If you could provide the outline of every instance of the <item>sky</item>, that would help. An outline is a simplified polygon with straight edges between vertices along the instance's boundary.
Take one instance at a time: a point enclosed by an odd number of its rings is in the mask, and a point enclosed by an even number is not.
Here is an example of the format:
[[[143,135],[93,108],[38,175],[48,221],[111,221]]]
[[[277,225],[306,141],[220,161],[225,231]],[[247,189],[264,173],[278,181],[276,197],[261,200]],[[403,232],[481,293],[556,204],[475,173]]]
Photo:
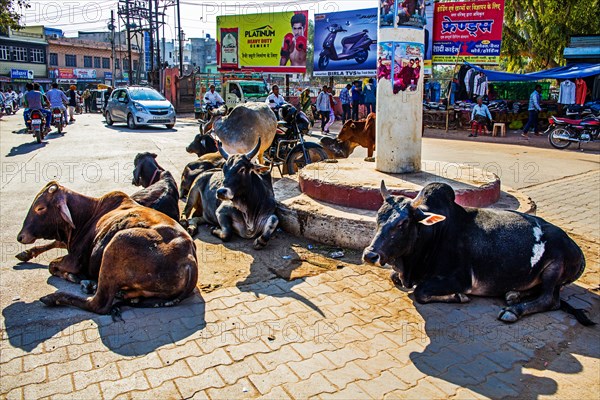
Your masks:
[[[298,0],[294,1],[278,0],[221,0],[217,1],[201,0],[180,0],[181,16],[181,24],[186,38],[203,37],[207,34],[216,37],[216,16],[221,15],[254,14],[280,11],[309,10],[311,19],[315,13],[321,13],[378,7],[378,0]],[[117,19],[117,0],[66,0],[62,1],[46,0],[29,0],[31,8],[22,10],[23,18],[21,22],[27,26],[38,25],[62,29],[67,37],[77,36],[77,31],[106,31],[112,9]],[[165,37],[169,40],[175,36],[175,7],[167,7],[165,22]],[[172,0],[160,0],[159,5],[174,1]]]

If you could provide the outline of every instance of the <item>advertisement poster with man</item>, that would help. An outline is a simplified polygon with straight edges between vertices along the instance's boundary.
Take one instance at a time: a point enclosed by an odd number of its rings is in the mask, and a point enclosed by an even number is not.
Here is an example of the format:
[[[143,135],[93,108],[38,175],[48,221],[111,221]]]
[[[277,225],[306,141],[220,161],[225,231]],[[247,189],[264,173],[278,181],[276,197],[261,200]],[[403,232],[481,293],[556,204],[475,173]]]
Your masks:
[[[393,27],[411,27],[420,29],[427,25],[426,0],[380,0],[379,4],[380,16],[380,28]]]
[[[315,15],[314,56],[314,66],[313,70],[315,76],[331,76],[338,75],[349,76],[374,75],[376,70],[377,50],[377,8],[347,11]]]
[[[500,56],[504,10],[504,0],[484,0],[480,1],[448,2],[435,4],[435,18],[433,30],[433,63],[452,63],[466,61],[478,64],[497,64]]]
[[[219,71],[229,71],[239,69],[251,69],[257,72],[288,73],[306,73],[307,40],[308,30],[308,11],[276,12],[275,13],[217,16],[217,53]]]
[[[419,81],[423,73],[422,68],[423,62],[424,46],[419,43],[414,43],[394,42],[393,68],[394,72],[393,91],[395,93],[402,91],[408,91],[413,92],[417,90]]]

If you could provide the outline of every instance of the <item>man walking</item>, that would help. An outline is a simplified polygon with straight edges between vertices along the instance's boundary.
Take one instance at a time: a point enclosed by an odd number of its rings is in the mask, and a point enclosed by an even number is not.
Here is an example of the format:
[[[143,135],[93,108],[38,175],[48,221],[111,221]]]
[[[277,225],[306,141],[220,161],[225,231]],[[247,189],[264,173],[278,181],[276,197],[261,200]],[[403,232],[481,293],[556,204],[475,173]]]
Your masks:
[[[542,135],[538,130],[538,114],[541,109],[540,105],[541,97],[541,85],[535,85],[535,89],[530,96],[528,108],[529,116],[528,120],[526,124],[523,129],[523,133],[521,134],[524,138],[528,138],[528,132],[532,127],[536,136],[540,136]]]
[[[347,84],[346,87],[341,90],[340,95],[340,100],[342,107],[342,127],[346,120],[351,118],[351,103],[350,90],[352,86],[349,84]]]
[[[325,84],[322,89],[317,98],[316,103],[317,110],[320,114],[321,120],[321,133],[325,132],[328,133],[325,129],[325,127],[329,120],[330,108],[330,98],[328,92],[328,88]]]
[[[361,95],[360,89],[360,82],[356,80],[351,88],[352,110],[352,119],[356,121],[360,118],[358,118],[359,111],[359,107]]]

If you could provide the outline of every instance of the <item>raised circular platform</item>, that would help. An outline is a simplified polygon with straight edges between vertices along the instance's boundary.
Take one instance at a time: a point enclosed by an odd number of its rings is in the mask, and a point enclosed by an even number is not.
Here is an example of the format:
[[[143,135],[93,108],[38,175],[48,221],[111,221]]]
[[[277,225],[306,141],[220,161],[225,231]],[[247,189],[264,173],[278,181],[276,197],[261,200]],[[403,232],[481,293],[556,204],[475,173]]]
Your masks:
[[[455,190],[457,203],[463,206],[480,207],[487,207],[497,202],[500,197],[501,187],[500,180],[495,174],[467,165],[453,163],[433,161],[423,161],[421,172],[406,174],[389,174],[376,171],[374,163],[370,163],[355,159],[347,159],[332,163],[317,163],[308,165],[300,171],[298,180],[301,192],[313,199],[341,206],[367,210],[378,210],[382,203],[382,198],[380,194],[380,183],[383,179],[392,194],[414,198],[423,187],[432,182],[441,182],[449,184]]]
[[[535,213],[536,205],[529,197],[508,187],[501,187],[499,179],[494,175],[463,167],[456,169],[474,177],[471,184],[462,179],[450,179],[448,173],[445,177],[430,173],[410,174],[422,177],[429,176],[429,180],[419,181],[415,177],[403,175],[401,177],[388,174],[372,174],[370,170],[374,170],[374,164],[355,160],[344,160],[338,164],[319,163],[307,167],[298,175],[281,179],[274,184],[275,195],[278,205],[277,211],[282,229],[297,236],[302,236],[323,243],[342,247],[362,250],[369,245],[376,228],[376,210],[381,202],[379,187],[381,179],[385,179],[386,185],[396,193],[414,197],[423,186],[431,182],[442,181],[451,185],[457,193],[457,202],[465,206],[464,201],[471,202],[470,206],[482,206],[478,204],[487,203],[489,208],[513,210],[526,213]],[[446,171],[457,164],[425,162],[425,166],[433,172],[436,164],[443,172],[443,166],[447,166]],[[354,183],[369,176],[374,182],[366,182],[364,191]],[[357,204],[356,195],[362,203],[362,208],[347,206],[338,203]],[[407,181],[410,186],[405,189],[400,181]],[[308,193],[327,198],[327,200],[312,197]],[[348,177],[354,173],[354,180]],[[345,188],[338,190],[337,185]],[[304,185],[304,192],[299,188]],[[353,190],[345,189],[346,185]],[[331,198],[335,200],[338,204],[332,202]],[[477,178],[479,172],[481,179]]]

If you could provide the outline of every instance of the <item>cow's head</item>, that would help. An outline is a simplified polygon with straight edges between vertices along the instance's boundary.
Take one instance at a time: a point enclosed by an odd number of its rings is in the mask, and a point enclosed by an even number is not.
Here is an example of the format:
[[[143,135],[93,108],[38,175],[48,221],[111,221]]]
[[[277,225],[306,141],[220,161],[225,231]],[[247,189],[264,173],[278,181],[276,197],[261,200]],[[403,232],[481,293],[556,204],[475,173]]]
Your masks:
[[[35,198],[24,221],[22,228],[18,235],[17,239],[20,243],[27,244],[34,243],[37,239],[64,240],[62,234],[76,228],[67,203],[67,190],[56,182],[52,181],[46,185]]]
[[[214,139],[208,134],[197,134],[192,142],[185,148],[188,153],[196,153],[199,157],[205,154],[212,153],[216,153],[218,150]]]
[[[343,141],[353,140],[354,135],[359,134],[364,131],[366,121],[362,120],[358,121],[349,120],[344,123],[338,135],[338,140]]]
[[[148,187],[153,183],[157,181],[163,168],[160,167],[156,161],[157,154],[153,153],[146,152],[142,153],[138,153],[134,160],[134,166],[132,184],[138,186]]]
[[[257,154],[260,148],[261,142],[260,137],[258,142],[254,148],[249,152],[245,154],[239,154],[229,155],[222,147],[219,142],[218,150],[226,161],[223,167],[223,174],[224,178],[222,186],[217,191],[217,197],[222,200],[230,200],[247,194],[249,190],[252,190],[252,174],[260,173],[261,174],[268,171],[269,167],[252,163],[251,161]]]
[[[396,268],[405,287],[412,287],[410,276],[410,271],[402,271],[402,257],[410,255],[414,251],[418,236],[419,225],[430,226],[445,220],[445,216],[426,212],[420,207],[423,201],[423,190],[414,200],[401,196],[392,196],[387,189],[383,180],[380,189],[384,202],[377,214],[377,227],[375,235],[371,243],[363,252],[363,262],[379,266],[390,263]]]

